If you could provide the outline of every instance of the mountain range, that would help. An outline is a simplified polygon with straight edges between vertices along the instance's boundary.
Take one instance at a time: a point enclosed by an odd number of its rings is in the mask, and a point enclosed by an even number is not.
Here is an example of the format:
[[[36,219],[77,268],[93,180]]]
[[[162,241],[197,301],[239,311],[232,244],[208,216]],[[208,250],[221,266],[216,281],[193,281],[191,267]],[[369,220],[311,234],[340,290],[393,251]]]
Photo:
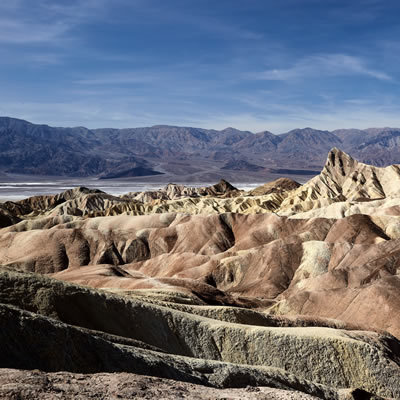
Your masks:
[[[15,118],[0,117],[0,173],[17,174],[72,176],[94,176],[102,178],[147,177],[154,175],[159,179],[195,182],[221,178],[251,180],[266,179],[272,175],[317,175],[324,164],[328,151],[336,146],[361,161],[377,166],[385,166],[400,162],[400,128],[346,129],[327,131],[304,128],[277,135],[267,131],[256,133],[229,128],[222,130],[157,125],[152,127],[121,129],[88,129],[83,127],[63,128],[35,124]]]

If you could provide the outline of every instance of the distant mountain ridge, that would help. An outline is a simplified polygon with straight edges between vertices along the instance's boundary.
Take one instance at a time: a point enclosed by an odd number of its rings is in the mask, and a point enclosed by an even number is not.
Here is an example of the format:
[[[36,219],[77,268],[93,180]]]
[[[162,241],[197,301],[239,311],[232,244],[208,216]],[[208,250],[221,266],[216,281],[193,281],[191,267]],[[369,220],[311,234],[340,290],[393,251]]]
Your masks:
[[[239,170],[243,177],[262,177],[270,170],[318,170],[322,168],[328,152],[333,147],[339,148],[362,162],[380,166],[400,163],[400,128],[343,129],[330,132],[310,128],[298,129],[279,135],[266,131],[254,134],[248,131],[242,131],[232,128],[222,130],[158,125],[152,127],[119,129],[108,128],[98,129],[88,129],[83,127],[63,128],[33,124],[23,120],[7,117],[0,117],[0,173],[72,176],[122,177],[164,174],[170,176],[186,174],[185,168],[176,169],[176,162],[186,165],[198,175],[209,170],[222,177],[227,170],[233,174]]]

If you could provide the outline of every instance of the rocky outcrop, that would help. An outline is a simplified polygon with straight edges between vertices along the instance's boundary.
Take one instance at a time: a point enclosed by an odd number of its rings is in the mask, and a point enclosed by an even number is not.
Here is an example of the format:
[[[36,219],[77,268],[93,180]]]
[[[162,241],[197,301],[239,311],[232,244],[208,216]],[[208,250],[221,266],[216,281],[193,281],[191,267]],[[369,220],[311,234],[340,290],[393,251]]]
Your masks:
[[[83,187],[76,187],[78,188],[71,189],[55,195],[44,195],[31,197],[26,199],[14,202],[9,201],[2,204],[3,207],[15,215],[23,218],[24,216],[32,217],[45,214],[51,212],[53,209],[63,207],[67,204],[75,204],[75,208],[78,209],[79,207],[84,208],[84,203],[89,198],[105,199],[104,198],[117,200],[118,199],[101,191],[96,189],[90,189]],[[82,215],[82,211],[81,213],[74,212],[78,215]],[[68,209],[72,209],[71,205]],[[104,201],[102,205],[104,206]]]
[[[10,211],[7,207],[2,204],[0,204],[0,229],[17,223],[21,221],[21,219],[19,218]]]
[[[230,198],[206,197],[182,198],[178,200],[158,200],[142,203],[136,201],[122,202],[113,205],[106,209],[87,214],[94,217],[101,216],[114,216],[123,214],[132,215],[140,215],[166,213],[180,213],[196,215],[197,214],[218,214],[230,212],[245,214],[264,213],[270,213],[278,209],[286,194],[274,193],[264,196],[241,196]]]
[[[277,193],[282,194],[286,192],[289,192],[298,188],[301,186],[298,182],[288,178],[280,178],[276,180],[268,183],[267,183],[252,190],[247,193],[248,195],[253,196],[264,196],[273,193]]]
[[[64,372],[48,373],[39,370],[29,371],[10,369],[0,369],[0,399],[23,398],[34,398],[40,400],[46,400],[63,396],[79,400],[97,399],[110,400],[117,398],[122,400],[133,399],[143,399],[150,400],[161,395],[162,399],[169,400],[184,399],[197,400],[230,398],[246,400],[265,398],[272,400],[314,400],[318,398],[298,391],[263,387],[248,386],[244,388],[234,388],[224,389],[161,378],[128,373],[112,373],[81,374]]]
[[[358,162],[342,151],[334,147],[328,155],[327,161],[321,174],[312,179],[292,193],[283,201],[280,207],[281,214],[293,214],[310,210],[326,206],[335,202],[375,200],[385,198],[400,198],[400,166],[394,165],[384,168],[380,168]]]
[[[130,198],[146,203],[159,199],[162,200],[175,200],[185,198],[214,197],[218,198],[223,197],[235,197],[243,193],[222,178],[218,183],[209,187],[190,187],[183,185],[175,184],[171,183],[167,185],[162,189],[155,191],[148,191],[137,193],[131,193],[123,197]]]

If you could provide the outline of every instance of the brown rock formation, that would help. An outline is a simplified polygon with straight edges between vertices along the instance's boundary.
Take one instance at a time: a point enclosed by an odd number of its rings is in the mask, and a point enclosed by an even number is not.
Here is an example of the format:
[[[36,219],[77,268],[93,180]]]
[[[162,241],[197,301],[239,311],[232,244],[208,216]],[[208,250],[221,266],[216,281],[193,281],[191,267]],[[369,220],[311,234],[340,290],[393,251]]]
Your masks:
[[[196,400],[229,398],[234,399],[250,400],[264,398],[271,400],[313,400],[319,398],[297,391],[250,386],[240,389],[222,389],[184,382],[179,382],[169,379],[141,375],[130,373],[112,373],[81,374],[64,372],[48,373],[39,370],[27,371],[11,369],[0,369],[0,399],[25,399],[50,400],[61,396],[77,400],[99,399],[108,400],[113,400],[117,398],[121,400],[136,399],[150,400],[162,396],[162,399],[168,400],[185,399]]]
[[[398,287],[398,240],[393,227],[393,217],[376,220],[367,216],[355,215],[341,219],[289,219],[268,214],[260,215],[244,215],[236,214],[187,216],[172,214],[159,214],[139,217],[122,216],[81,219],[46,218],[23,222],[3,229],[0,238],[0,263],[14,268],[43,273],[54,273],[60,278],[100,288],[113,288],[121,290],[144,289],[165,289],[190,293],[212,304],[212,298],[220,304],[244,304],[269,306],[278,303],[270,310],[276,313],[303,314],[339,319],[364,325],[374,329],[385,329],[400,337]],[[332,308],[330,298],[340,298]],[[317,295],[318,302],[307,301]]]
[[[123,196],[126,198],[131,198],[145,203],[148,202],[159,199],[164,200],[175,200],[185,198],[195,198],[208,196],[213,197],[233,197],[238,196],[243,193],[222,178],[218,183],[209,187],[191,187],[171,183],[165,186],[164,188],[157,191],[148,191],[137,193],[133,193]]]
[[[379,168],[360,163],[338,149],[333,149],[321,174],[302,186],[293,181],[284,179],[269,183],[249,193],[242,193],[225,181],[207,188],[191,188],[172,184],[160,191],[117,197],[79,187],[55,196],[43,196],[1,204],[0,218],[0,318],[7,329],[0,331],[0,367],[93,373],[122,371],[221,387],[267,384],[280,389],[296,389],[319,398],[340,399],[356,388],[383,397],[400,398],[400,344],[392,335],[400,338],[400,171],[398,166]],[[91,290],[36,275],[43,274],[97,289]],[[47,331],[53,339],[48,343],[33,333]],[[64,351],[74,357],[53,356]],[[32,274],[15,273],[10,270],[28,271]],[[91,354],[103,353],[95,360]]]
[[[291,179],[287,178],[280,178],[276,180],[268,183],[267,183],[252,190],[248,192],[249,195],[254,196],[262,196],[267,195],[273,193],[280,193],[289,192],[302,186],[297,182]]]

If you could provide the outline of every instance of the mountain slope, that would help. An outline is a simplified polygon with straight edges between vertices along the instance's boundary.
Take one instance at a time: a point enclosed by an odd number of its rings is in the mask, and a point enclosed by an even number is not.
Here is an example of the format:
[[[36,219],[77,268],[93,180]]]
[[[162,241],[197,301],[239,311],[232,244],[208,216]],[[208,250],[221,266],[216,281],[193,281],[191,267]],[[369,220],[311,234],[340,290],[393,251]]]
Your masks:
[[[231,170],[229,177],[237,177],[243,180],[265,180],[272,175],[283,175],[272,171],[297,170],[301,176],[301,170],[317,170],[322,167],[328,151],[333,147],[339,147],[362,161],[381,166],[400,162],[400,129],[339,130],[332,132],[310,129],[296,129],[284,134],[276,135],[266,131],[255,134],[230,128],[219,131],[199,128],[158,125],[151,127],[123,129],[113,129],[59,128],[33,124],[26,121],[5,117],[0,119],[0,173],[11,173],[47,175],[122,177],[152,176],[162,173],[166,174],[165,180],[172,181],[174,176],[185,176],[188,181],[206,180],[224,177],[224,164]],[[176,172],[176,162],[187,167]]]

